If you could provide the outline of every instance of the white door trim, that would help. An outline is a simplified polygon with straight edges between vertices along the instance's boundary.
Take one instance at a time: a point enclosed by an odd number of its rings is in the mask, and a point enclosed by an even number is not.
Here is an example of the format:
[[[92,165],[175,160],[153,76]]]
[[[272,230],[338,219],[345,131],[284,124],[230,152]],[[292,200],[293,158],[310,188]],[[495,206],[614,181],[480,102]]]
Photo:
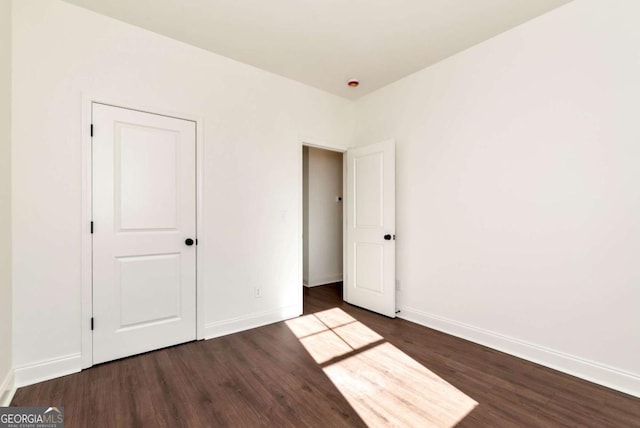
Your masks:
[[[203,162],[204,158],[203,129],[204,121],[202,116],[187,113],[171,111],[126,100],[119,100],[94,94],[83,93],[82,98],[81,135],[81,166],[82,180],[81,225],[82,254],[81,259],[81,365],[82,369],[88,368],[93,365],[93,337],[91,329],[91,319],[93,315],[92,270],[92,238],[90,228],[90,223],[92,219],[92,161],[90,128],[92,121],[92,103],[103,104],[191,121],[196,123],[196,218],[197,236],[204,237],[203,194]],[[205,322],[204,311],[204,295],[202,262],[207,245],[201,238],[198,243],[196,259],[196,336],[197,340],[204,339]]]
[[[302,303],[303,297],[302,293],[304,253],[303,240],[303,214],[303,200],[304,196],[303,181],[303,149],[305,146],[343,153],[343,282],[346,283],[346,277],[347,273],[345,268],[346,264],[346,218],[345,203],[347,195],[346,192],[346,170],[347,162],[345,154],[346,154],[348,147],[343,145],[337,145],[315,139],[308,137],[301,137],[300,140],[298,160],[299,164],[299,178],[298,182],[299,186],[298,216],[299,224],[299,273],[298,273],[300,288],[300,304],[301,308],[300,312],[302,313]],[[346,286],[343,290],[343,300],[347,301]]]

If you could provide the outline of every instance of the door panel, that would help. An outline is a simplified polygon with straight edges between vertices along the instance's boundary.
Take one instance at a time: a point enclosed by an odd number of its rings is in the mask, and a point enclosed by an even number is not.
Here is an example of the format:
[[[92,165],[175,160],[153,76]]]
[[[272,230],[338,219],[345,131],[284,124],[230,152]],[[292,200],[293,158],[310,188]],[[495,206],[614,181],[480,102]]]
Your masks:
[[[180,171],[180,163],[178,147],[179,135],[169,131],[117,123],[116,128],[116,169],[118,209],[120,230],[176,229],[179,203],[177,199],[179,191],[177,184]],[[163,173],[156,174],[156,170]]]
[[[368,290],[380,294],[384,293],[384,274],[383,270],[384,260],[384,245],[368,243],[358,243],[356,242],[354,246],[354,258],[355,270],[353,287]]]
[[[196,246],[185,246],[185,238],[196,238],[195,122],[99,104],[92,104],[94,131],[92,145],[93,167],[93,311],[94,317],[93,348],[94,364],[196,339]]]
[[[180,275],[180,254],[171,254],[167,255],[158,255],[134,257],[122,257],[116,258],[117,262],[116,290],[120,295],[120,324],[118,331],[124,328],[135,326],[144,326],[157,322],[172,319],[179,319],[180,315],[181,280]],[[153,295],[153,305],[147,304],[150,295]]]
[[[383,177],[382,171],[383,167],[383,153],[374,153],[363,157],[354,156],[354,164],[355,206],[355,224],[357,228],[372,228],[377,229],[383,227],[383,190],[381,181]]]
[[[383,143],[352,149],[347,152],[347,257],[346,300],[350,303],[395,318],[395,151],[394,141],[388,141]],[[389,240],[384,239],[384,235],[389,235]]]

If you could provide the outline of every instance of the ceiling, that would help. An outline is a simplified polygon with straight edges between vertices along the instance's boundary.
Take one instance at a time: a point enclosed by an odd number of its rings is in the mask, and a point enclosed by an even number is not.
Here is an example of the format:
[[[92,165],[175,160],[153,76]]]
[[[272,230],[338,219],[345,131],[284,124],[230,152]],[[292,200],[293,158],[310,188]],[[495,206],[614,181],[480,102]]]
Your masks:
[[[355,99],[566,3],[571,0],[66,0],[66,1],[190,44],[287,77],[350,99]],[[349,88],[345,82],[355,77],[361,81],[359,88]]]

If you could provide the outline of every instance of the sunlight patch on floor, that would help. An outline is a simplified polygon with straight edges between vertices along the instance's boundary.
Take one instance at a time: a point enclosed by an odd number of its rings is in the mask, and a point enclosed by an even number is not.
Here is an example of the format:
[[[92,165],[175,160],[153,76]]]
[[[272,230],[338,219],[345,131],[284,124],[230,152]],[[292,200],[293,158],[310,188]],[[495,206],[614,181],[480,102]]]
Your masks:
[[[338,308],[328,310],[286,321],[286,324],[296,336],[318,364],[323,364],[371,344],[383,340],[383,337],[379,335]]]
[[[397,348],[384,340],[384,338],[340,309],[334,308],[287,321],[287,325],[353,408],[369,426],[406,426],[453,427],[479,404]]]

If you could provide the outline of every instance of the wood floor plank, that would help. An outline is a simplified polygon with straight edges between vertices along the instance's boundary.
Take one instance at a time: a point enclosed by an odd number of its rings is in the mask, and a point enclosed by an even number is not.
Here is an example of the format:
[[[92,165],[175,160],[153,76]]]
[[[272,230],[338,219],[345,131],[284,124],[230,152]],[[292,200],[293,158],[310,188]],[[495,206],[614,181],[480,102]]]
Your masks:
[[[463,411],[458,427],[543,427],[564,426],[599,427],[640,427],[640,399],[629,396],[500,352],[399,319],[390,319],[344,303],[341,298],[341,284],[304,289],[304,315],[317,317],[309,333],[319,325],[325,335],[334,334],[336,356],[323,349],[331,358],[319,364],[309,352],[323,344],[316,339],[299,338],[285,322],[206,341],[193,342],[99,365],[82,372],[18,389],[11,405],[16,406],[65,406],[66,427],[346,427],[381,426],[386,422],[409,426],[450,426],[456,418],[456,403],[477,403],[473,409]],[[375,383],[388,385],[387,400],[376,405],[365,392]],[[421,377],[434,379],[432,392],[424,391],[424,387],[405,379]],[[339,308],[340,312],[324,312],[332,308]]]

